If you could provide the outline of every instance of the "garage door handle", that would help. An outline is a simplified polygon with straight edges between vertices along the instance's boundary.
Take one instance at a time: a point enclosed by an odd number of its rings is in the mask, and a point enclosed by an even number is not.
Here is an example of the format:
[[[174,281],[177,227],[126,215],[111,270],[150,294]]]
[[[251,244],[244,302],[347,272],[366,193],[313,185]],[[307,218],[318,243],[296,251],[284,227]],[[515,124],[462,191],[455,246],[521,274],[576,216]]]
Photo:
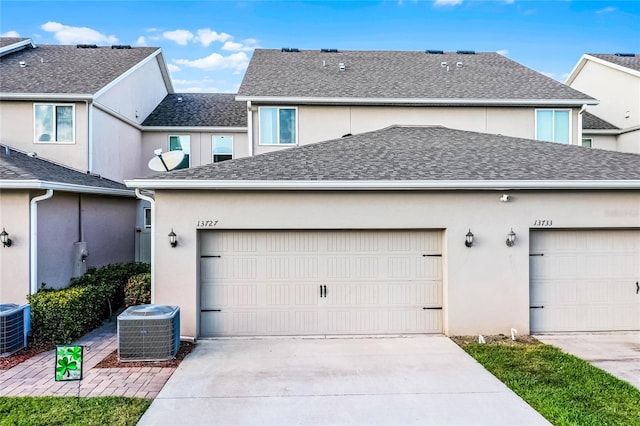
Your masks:
[[[324,296],[326,299],[327,295],[327,286],[325,285],[323,285],[324,291]]]
[[[325,285],[320,285],[320,297],[323,298],[323,297],[326,298],[327,292],[327,286]]]
[[[543,306],[530,306],[531,309],[542,309],[545,307]]]
[[[636,293],[637,295],[640,291],[640,283],[638,282],[636,282]]]

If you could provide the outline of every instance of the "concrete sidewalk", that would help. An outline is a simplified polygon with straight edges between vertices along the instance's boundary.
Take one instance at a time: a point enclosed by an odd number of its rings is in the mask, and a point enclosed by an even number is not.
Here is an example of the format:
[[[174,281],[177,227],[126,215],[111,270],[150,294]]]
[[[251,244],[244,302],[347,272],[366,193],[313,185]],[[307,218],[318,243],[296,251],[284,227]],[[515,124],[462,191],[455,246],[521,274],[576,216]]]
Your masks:
[[[0,370],[0,396],[79,396],[83,397],[104,396],[120,396],[146,398],[154,399],[176,369],[156,367],[93,368],[104,358],[117,348],[116,321],[113,320],[81,338],[75,344],[84,345],[84,377],[82,381],[64,382],[56,382],[54,378],[55,350],[39,354],[8,370]]]
[[[546,420],[445,336],[418,336],[401,338],[263,339],[200,340],[193,353],[183,361],[140,421],[140,425],[289,424],[439,424],[480,424],[484,425],[547,424]]]

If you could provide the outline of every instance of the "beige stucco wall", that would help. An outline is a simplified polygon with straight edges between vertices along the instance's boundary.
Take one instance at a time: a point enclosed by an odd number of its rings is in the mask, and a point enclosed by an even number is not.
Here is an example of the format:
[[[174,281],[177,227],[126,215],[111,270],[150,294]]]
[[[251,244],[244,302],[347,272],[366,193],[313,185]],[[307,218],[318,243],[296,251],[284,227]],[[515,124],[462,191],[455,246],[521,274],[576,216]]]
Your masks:
[[[208,164],[212,162],[212,136],[233,136],[234,140],[233,153],[233,158],[241,158],[249,155],[249,150],[247,132],[192,132],[178,131],[174,132],[144,131],[142,138],[142,152],[141,161],[139,166],[141,174],[140,176],[145,176],[156,173],[147,168],[149,160],[154,157],[154,150],[160,148],[165,152],[169,150],[169,135],[189,135],[191,146],[190,161],[192,167]]]
[[[588,111],[623,129],[640,125],[640,77],[635,76],[589,60],[580,71],[570,86],[599,100],[600,105],[588,107]],[[630,117],[626,118],[627,111]]]
[[[75,105],[75,143],[43,142],[36,143],[34,139],[34,102],[10,101],[0,101],[0,143],[25,152],[35,152],[41,157],[51,160],[69,167],[84,171],[88,170],[87,153],[87,107],[85,103],[55,102],[37,102],[45,104],[52,103],[63,105]]]
[[[393,125],[439,125],[456,129],[533,139],[535,138],[535,108],[477,107],[430,107],[374,106],[307,106],[298,106],[298,144],[303,145],[341,137],[347,134],[356,134],[380,129]],[[282,149],[288,146],[259,145],[259,106],[255,105],[252,107],[254,152],[258,154]],[[577,109],[572,109],[572,144],[579,144]]]
[[[508,333],[511,326],[526,334],[529,330],[529,231],[536,220],[552,220],[552,229],[575,228],[640,228],[640,193],[618,192],[555,192],[551,193],[510,191],[511,202],[499,202],[500,192],[296,192],[266,193],[185,190],[185,191],[156,191],[156,223],[154,227],[156,255],[153,267],[155,283],[155,303],[181,306],[181,334],[196,337],[198,330],[198,220],[218,221],[215,229],[443,229],[444,309],[445,333],[452,335]],[[511,227],[517,234],[516,245],[510,248],[504,243]],[[175,249],[169,246],[167,235],[172,228],[178,236],[179,244]],[[472,249],[464,245],[465,235],[470,228],[476,236]]]
[[[617,143],[619,151],[640,154],[640,129],[619,135]]]
[[[614,151],[620,150],[618,148],[617,136],[613,135],[597,135],[591,134],[584,132],[582,138],[592,138],[592,148],[596,149],[600,149]]]
[[[23,190],[4,190],[0,191],[0,229],[5,228],[13,242],[11,247],[3,247],[0,243],[0,303],[13,303],[22,304],[27,302],[26,297],[29,291],[29,191]]]

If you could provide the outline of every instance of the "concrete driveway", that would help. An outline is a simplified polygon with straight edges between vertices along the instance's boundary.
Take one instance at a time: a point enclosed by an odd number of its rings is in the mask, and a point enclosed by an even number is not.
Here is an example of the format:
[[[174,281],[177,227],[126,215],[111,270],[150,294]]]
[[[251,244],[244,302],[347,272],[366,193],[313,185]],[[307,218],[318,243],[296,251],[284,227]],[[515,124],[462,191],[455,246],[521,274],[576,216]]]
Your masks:
[[[545,343],[553,345],[568,353],[585,360],[597,367],[602,369],[619,378],[632,384],[640,390],[640,332],[621,332],[619,333],[565,334],[541,335],[534,336],[539,340]]]
[[[293,338],[210,340],[199,341],[193,353],[184,360],[140,421],[139,425],[180,424],[267,424],[271,425],[300,424],[439,424],[492,424],[549,424],[541,416],[446,337],[440,336],[420,336],[404,338],[359,338],[297,339]]]

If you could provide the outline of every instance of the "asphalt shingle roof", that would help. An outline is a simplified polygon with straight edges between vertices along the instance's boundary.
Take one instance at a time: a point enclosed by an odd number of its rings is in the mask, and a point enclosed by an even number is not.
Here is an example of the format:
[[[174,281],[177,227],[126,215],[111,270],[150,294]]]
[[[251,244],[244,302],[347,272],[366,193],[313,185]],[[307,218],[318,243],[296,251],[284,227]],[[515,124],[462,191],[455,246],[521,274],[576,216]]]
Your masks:
[[[239,96],[256,97],[261,96],[278,97],[408,99],[429,99],[520,100],[561,99],[566,100],[593,99],[584,94],[496,53],[460,54],[456,53],[428,54],[424,52],[398,51],[341,51],[337,53],[326,53],[316,50],[304,50],[297,52],[282,52],[278,50],[255,49],[253,55],[238,92]],[[345,64],[345,71],[339,71],[339,63]],[[448,66],[441,66],[444,61]]]
[[[29,47],[0,57],[0,93],[27,93],[94,94],[131,68],[157,51],[155,47],[136,47],[129,49],[113,49],[109,46],[94,48],[79,48],[75,46],[61,45],[39,45],[35,48]],[[19,61],[24,61],[27,67],[20,67]]]
[[[621,66],[631,69],[631,70],[640,71],[640,54],[636,54],[633,56],[621,56],[614,54],[587,54],[589,55],[612,63]]]
[[[33,180],[69,184],[106,189],[129,190],[123,184],[94,175],[83,173],[37,157],[33,157],[19,151],[10,149],[8,153],[6,147],[0,145],[0,180],[14,181]]]
[[[619,128],[597,116],[591,113],[585,111],[583,114],[582,129],[598,130],[618,130]]]
[[[154,175],[151,179],[307,181],[339,181],[376,180],[380,181],[421,180],[640,180],[640,155],[589,149],[576,146],[436,127],[393,126],[385,129],[250,157],[238,159]]]
[[[247,121],[246,102],[235,101],[235,94],[204,93],[200,94],[185,93],[167,95],[163,100],[145,120],[142,126],[169,126],[192,127],[247,127]]]

